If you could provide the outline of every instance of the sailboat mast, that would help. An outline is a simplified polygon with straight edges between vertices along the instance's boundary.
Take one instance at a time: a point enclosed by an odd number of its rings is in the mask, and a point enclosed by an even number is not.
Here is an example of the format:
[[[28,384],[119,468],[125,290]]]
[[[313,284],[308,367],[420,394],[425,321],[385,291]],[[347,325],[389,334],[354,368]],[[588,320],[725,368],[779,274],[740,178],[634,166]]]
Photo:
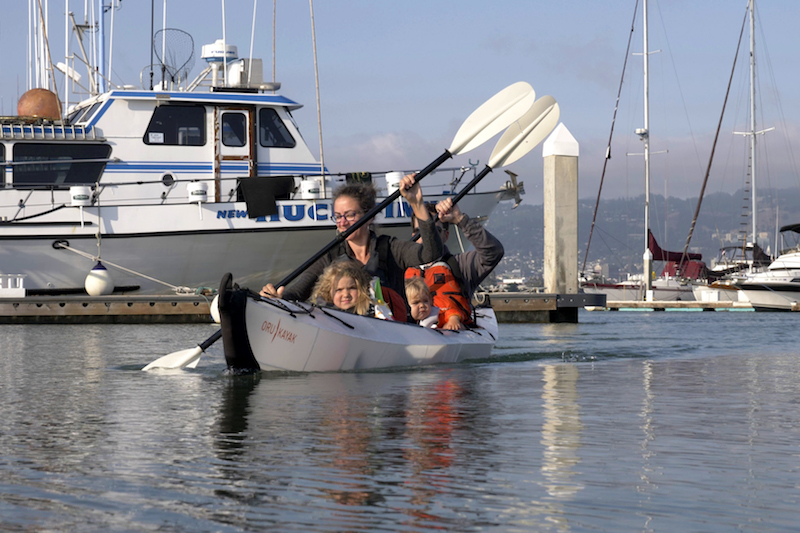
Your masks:
[[[644,218],[644,238],[645,250],[643,256],[643,279],[645,292],[644,297],[647,302],[653,299],[651,270],[653,257],[649,247],[650,213],[650,162],[649,131],[649,50],[648,27],[648,0],[643,0],[643,63],[644,85],[644,132],[638,132],[644,144],[644,171],[645,185]]]
[[[749,0],[750,45],[750,102],[751,106],[750,113],[750,138],[751,184],[752,226],[752,243],[757,245],[757,222],[756,193],[756,103],[755,86],[756,88],[755,57],[755,43],[754,0]]]

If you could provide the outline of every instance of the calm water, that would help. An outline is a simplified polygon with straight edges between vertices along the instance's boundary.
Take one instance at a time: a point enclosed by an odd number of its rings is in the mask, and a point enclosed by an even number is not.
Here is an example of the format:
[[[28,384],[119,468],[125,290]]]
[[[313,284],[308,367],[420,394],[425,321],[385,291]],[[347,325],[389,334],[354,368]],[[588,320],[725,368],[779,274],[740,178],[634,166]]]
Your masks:
[[[214,326],[0,326],[0,530],[7,531],[487,531],[732,531],[797,531],[800,526],[800,355],[797,314],[761,314],[741,312],[582,313],[578,325],[502,325],[494,362],[377,373],[225,376],[221,346],[214,346],[195,370],[142,372],[138,369],[160,355],[196,344],[214,332]]]

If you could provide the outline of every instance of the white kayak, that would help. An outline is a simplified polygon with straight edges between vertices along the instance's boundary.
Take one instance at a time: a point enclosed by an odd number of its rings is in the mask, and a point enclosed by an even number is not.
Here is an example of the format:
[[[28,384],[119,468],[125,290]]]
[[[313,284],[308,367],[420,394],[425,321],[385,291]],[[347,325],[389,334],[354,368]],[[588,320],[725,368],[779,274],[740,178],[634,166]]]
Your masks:
[[[413,324],[356,315],[335,309],[274,298],[265,298],[245,289],[234,288],[229,285],[220,291],[219,310],[226,362],[233,371],[289,371],[306,372],[347,371],[461,362],[466,360],[490,358],[498,333],[496,316],[492,308],[479,308],[476,313],[478,327],[458,332],[426,328]]]

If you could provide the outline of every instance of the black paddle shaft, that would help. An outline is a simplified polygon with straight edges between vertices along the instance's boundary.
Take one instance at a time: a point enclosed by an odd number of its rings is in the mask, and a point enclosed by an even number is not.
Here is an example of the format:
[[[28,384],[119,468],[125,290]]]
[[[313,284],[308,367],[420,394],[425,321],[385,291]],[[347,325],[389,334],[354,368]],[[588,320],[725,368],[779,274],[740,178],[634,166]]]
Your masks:
[[[470,191],[487,175],[492,172],[492,168],[487,165],[484,169],[469,182],[458,194],[454,196],[452,200],[454,206]],[[419,231],[416,231],[412,234],[411,241],[416,241],[419,237]]]
[[[452,200],[454,205],[456,204],[470,191],[487,175],[492,172],[492,168],[487,165],[484,169],[467,184]]]
[[[367,213],[358,220],[343,233],[338,233],[335,239],[334,239],[277,284],[276,288],[287,285],[321,257],[336,246],[345,241],[348,237],[398,198],[402,192],[398,189],[378,205],[374,207]],[[416,174],[415,179],[415,184],[420,181],[453,155],[447,150],[429,165]]]

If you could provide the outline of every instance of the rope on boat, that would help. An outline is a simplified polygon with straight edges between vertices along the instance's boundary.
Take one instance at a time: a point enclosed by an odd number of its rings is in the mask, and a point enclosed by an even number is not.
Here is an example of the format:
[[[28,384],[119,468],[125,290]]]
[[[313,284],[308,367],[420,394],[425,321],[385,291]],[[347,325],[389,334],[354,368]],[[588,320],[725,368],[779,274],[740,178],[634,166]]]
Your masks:
[[[195,294],[195,290],[189,287],[173,285],[114,263],[106,259],[102,259],[102,262],[113,267],[126,272],[168,287],[178,294]],[[57,244],[57,248],[68,250],[93,261],[100,261],[100,257],[82,251],[71,247],[60,240]]]
[[[740,47],[746,24],[747,16],[747,10],[746,10],[737,46],[733,64],[730,75],[720,116],[704,178],[699,195],[697,204],[682,254],[681,261],[681,266],[688,255],[688,251],[703,200],[705,191],[709,177],[718,139],[720,134],[722,124],[731,88]],[[754,234],[754,244],[756,239]]]
[[[610,131],[603,167],[600,179],[598,194],[593,214],[592,222],[588,238],[586,250],[581,270],[581,276],[585,271],[590,245],[592,240],[593,232],[595,228],[600,199],[607,168],[608,161],[611,157],[611,145],[622,88],[630,50],[631,44],[635,29],[636,14],[638,10],[638,0],[634,7],[634,13],[622,70]]]
[[[323,308],[322,307],[318,307],[314,306],[318,309],[325,315],[338,321],[345,326],[349,328],[354,330],[355,328],[354,326],[346,322],[342,319],[330,313]],[[313,317],[313,314],[309,315]]]
[[[292,318],[296,318],[295,313],[302,312],[311,316],[313,316],[309,310],[297,305],[300,307],[300,311],[291,309],[283,303],[283,300],[272,298],[262,296],[248,289],[248,295],[255,300],[263,302],[273,306],[289,314]]]

